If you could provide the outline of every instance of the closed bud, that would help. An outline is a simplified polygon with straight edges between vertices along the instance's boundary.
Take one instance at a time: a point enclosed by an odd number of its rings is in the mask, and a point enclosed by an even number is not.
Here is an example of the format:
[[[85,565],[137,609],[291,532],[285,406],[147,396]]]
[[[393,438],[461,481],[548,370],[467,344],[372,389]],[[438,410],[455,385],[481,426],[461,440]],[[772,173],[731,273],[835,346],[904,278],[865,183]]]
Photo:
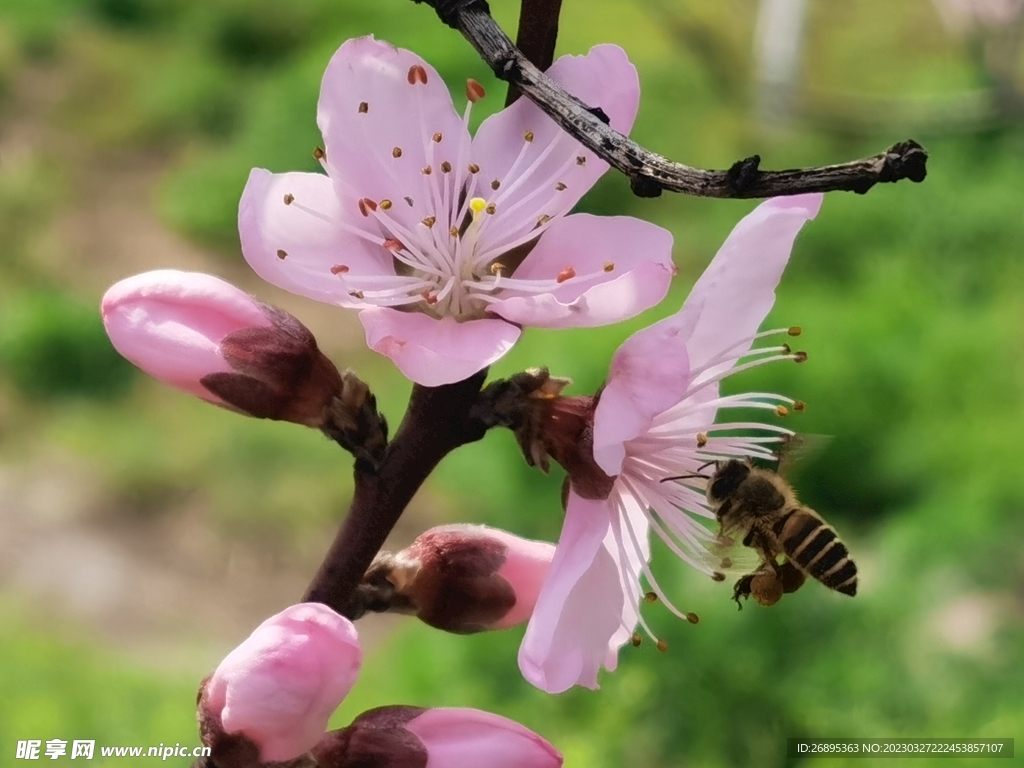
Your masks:
[[[319,603],[304,603],[290,607],[261,624],[242,644],[229,653],[200,689],[199,708],[200,728],[204,744],[211,747],[214,763],[224,768],[295,759],[310,750],[325,734],[328,719],[354,685],[361,661],[361,649],[353,623]]]
[[[311,752],[320,768],[446,768],[558,768],[564,763],[561,754],[548,742],[528,729],[508,719],[479,710],[460,708],[439,708],[425,709],[403,706],[380,707],[363,713],[347,728],[331,732]]]
[[[364,577],[354,599],[359,603],[349,613],[357,616],[366,611],[412,613],[429,625],[446,631],[463,634],[508,628],[530,619],[554,552],[554,544],[524,539],[500,530],[478,525],[451,525],[434,528],[421,535],[407,548],[397,553],[380,553]]]
[[[328,408],[342,389],[342,378],[333,364],[321,353],[311,332],[289,313],[263,303],[221,279],[201,273],[161,270],[136,275],[112,286],[103,297],[101,309],[106,331],[118,352],[151,376],[204,400],[258,418],[281,420],[321,428],[329,417]]]

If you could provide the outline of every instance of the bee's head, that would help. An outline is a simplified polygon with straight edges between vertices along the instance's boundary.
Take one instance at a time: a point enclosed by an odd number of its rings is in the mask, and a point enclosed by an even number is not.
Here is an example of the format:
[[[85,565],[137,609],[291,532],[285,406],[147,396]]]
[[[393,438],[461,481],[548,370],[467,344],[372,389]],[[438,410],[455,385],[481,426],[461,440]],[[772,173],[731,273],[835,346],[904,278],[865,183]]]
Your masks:
[[[720,504],[730,496],[750,474],[751,470],[750,465],[742,461],[731,459],[717,464],[715,471],[710,480],[707,487],[707,498],[713,504]]]

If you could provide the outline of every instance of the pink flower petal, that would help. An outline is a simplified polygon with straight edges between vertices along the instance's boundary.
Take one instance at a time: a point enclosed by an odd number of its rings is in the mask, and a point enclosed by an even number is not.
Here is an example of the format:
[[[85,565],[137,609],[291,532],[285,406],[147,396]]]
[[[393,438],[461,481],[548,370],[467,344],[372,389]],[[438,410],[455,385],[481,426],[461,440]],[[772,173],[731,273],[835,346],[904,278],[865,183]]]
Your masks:
[[[482,247],[491,249],[529,232],[541,215],[554,216],[568,212],[605,172],[609,166],[565,133],[533,103],[524,98],[484,120],[473,139],[472,159],[480,168],[478,183],[471,194],[495,203],[499,213],[494,226],[485,227],[481,235]],[[602,108],[611,120],[611,126],[626,134],[631,129],[639,105],[639,84],[636,71],[623,50],[613,45],[598,45],[584,56],[562,56],[548,70],[549,75],[590,106]],[[497,190],[492,189],[492,181],[500,182]],[[530,132],[532,140],[528,142],[523,138]]]
[[[459,708],[432,708],[414,718],[405,725],[405,729],[416,735],[428,751],[428,768],[559,768],[563,762],[561,754],[548,742],[522,725],[497,715],[479,710]]]
[[[493,363],[507,353],[522,332],[519,328],[502,320],[476,320],[460,323],[449,317],[438,320],[422,313],[402,312],[388,308],[374,308],[361,311],[359,317],[365,330],[368,346],[389,358],[407,378],[424,386],[438,386],[463,380]]]
[[[252,170],[243,192],[239,207],[239,232],[243,254],[254,271],[264,280],[285,290],[317,300],[349,307],[365,307],[363,302],[349,295],[342,278],[347,274],[358,275],[394,274],[391,255],[383,246],[383,237],[378,245],[357,236],[344,226],[350,217],[343,215],[337,195],[330,179],[322,174],[296,172],[277,174],[258,168]],[[334,274],[343,268],[345,274]]]
[[[272,324],[261,304],[245,292],[218,278],[209,275],[171,270],[157,270],[133,276],[117,283],[106,292],[100,305],[106,330],[114,346],[124,357],[150,375],[170,385],[211,402],[222,402],[200,384],[200,379],[211,373],[233,371],[220,354],[220,341],[229,334],[247,328],[266,328]]]
[[[441,173],[441,164],[447,162],[464,174],[469,161],[469,133],[455,110],[447,87],[435,69],[415,54],[369,36],[346,41],[332,58],[323,77],[317,119],[326,144],[327,167],[346,208],[354,211],[358,200],[365,197],[377,202],[387,199],[394,203],[388,214],[409,228],[435,211],[432,197],[446,184],[451,195],[455,173]],[[427,166],[433,167],[430,176],[421,172]]]
[[[822,193],[771,199],[763,203],[738,223],[691,291],[681,311],[683,315],[693,314],[696,318],[687,345],[691,367],[701,367],[717,353],[755,334],[774,303],[776,287],[789,260],[795,239],[804,224],[816,216],[823,199]],[[737,355],[746,350],[739,347]]]
[[[672,234],[666,230],[633,217],[602,217],[585,214],[575,214],[553,222],[514,274],[515,279],[554,281],[570,267],[575,274],[549,293],[534,295],[517,295],[514,289],[503,292],[504,298],[491,304],[487,310],[518,324],[550,328],[593,327],[618,322],[632,317],[660,302],[666,294],[675,268],[672,262]]]
[[[694,319],[680,312],[635,333],[620,346],[613,357],[606,386],[602,391],[594,417],[594,458],[599,467],[610,476],[618,475],[626,453],[625,442],[639,436],[648,430],[656,416],[679,402],[686,391],[689,380],[690,363],[686,348]]]
[[[202,705],[219,717],[226,734],[242,733],[259,746],[263,762],[290,760],[306,752],[324,735],[329,717],[348,693],[356,679],[361,661],[361,652],[356,631],[352,623],[325,606],[313,603],[293,605],[265,622],[223,660],[207,683]]]
[[[701,375],[708,376],[733,364],[750,346],[739,343],[753,337],[774,303],[775,291],[790,256],[794,240],[804,223],[816,215],[823,196],[817,194],[768,200],[739,222],[696,284],[679,312],[633,335],[622,344],[613,357],[608,380],[594,415],[594,457],[599,467],[611,476],[618,474],[626,454],[625,442],[647,432],[656,416],[681,401],[692,379],[690,372],[704,366],[711,358],[737,344],[733,354]],[[695,396],[695,401],[714,398],[718,387],[710,387]]]
[[[624,597],[616,557],[604,544],[614,510],[607,501],[582,499],[570,490],[564,525],[550,570],[539,597],[519,652],[519,666],[525,678],[534,685],[550,693],[562,692],[575,685],[596,689],[598,671],[609,656],[609,643],[620,627]]]

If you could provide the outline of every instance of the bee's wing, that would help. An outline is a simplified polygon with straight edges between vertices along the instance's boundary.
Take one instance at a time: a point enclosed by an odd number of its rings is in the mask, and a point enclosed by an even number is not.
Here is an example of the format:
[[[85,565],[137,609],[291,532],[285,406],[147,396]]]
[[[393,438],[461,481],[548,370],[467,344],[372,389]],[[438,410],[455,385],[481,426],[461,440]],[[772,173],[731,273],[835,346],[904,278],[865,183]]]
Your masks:
[[[784,477],[788,476],[794,468],[824,451],[833,438],[829,435],[799,433],[783,436],[775,455],[777,463],[776,471]]]
[[[705,558],[705,563],[713,572],[727,576],[740,576],[748,574],[758,569],[762,563],[761,555],[755,550],[741,544],[742,532],[738,538],[727,535],[719,535],[709,546]]]

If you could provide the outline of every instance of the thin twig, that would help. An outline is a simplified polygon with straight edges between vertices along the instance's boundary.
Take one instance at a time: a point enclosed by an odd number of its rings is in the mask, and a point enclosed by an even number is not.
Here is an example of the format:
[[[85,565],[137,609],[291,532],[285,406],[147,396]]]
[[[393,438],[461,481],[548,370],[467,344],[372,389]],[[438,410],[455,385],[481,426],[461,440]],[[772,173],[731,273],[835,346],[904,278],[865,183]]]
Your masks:
[[[562,0],[522,0],[516,39],[516,46],[524,56],[538,68],[543,71],[548,69],[553,61],[558,32],[559,17]],[[506,106],[512,104],[521,95],[516,83],[510,81],[506,98]]]
[[[600,108],[587,105],[563,89],[523,56],[493,19],[484,0],[413,0],[429,4],[443,21],[463,34],[500,79],[513,83],[568,133],[630,179],[634,193],[642,197],[656,197],[664,190],[704,197],[727,198],[763,198],[812,192],[851,191],[864,194],[876,184],[894,182],[905,179],[920,183],[926,177],[927,152],[914,140],[903,141],[875,156],[837,165],[775,171],[760,171],[758,155],[738,161],[728,170],[704,170],[680,164],[646,149],[610,127],[607,117]]]
[[[414,386],[406,414],[377,471],[373,472],[357,464],[355,475],[355,488],[348,514],[322,564],[303,597],[304,602],[320,602],[345,615],[349,610],[351,596],[404,510],[422,484],[441,460],[456,447],[482,439],[488,426],[470,413],[478,398],[480,388],[486,376],[486,369],[462,382],[433,388]]]

